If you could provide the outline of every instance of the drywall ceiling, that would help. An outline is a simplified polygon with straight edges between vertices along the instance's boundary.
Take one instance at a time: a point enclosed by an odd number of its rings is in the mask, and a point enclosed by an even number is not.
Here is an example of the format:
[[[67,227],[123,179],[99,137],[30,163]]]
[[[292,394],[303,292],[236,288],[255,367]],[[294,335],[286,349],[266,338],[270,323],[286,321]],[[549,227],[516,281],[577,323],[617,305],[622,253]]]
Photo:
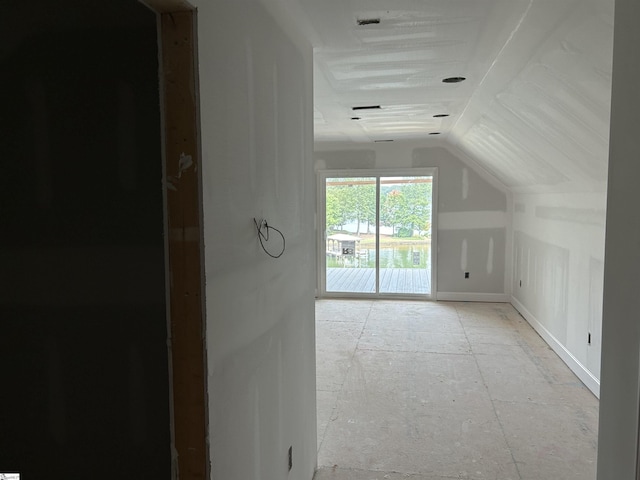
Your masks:
[[[603,188],[606,182],[613,34],[613,0],[344,0],[278,0],[289,5],[297,15],[314,46],[315,118],[316,142],[371,142],[383,140],[427,139],[441,142],[466,154],[512,189]],[[442,83],[446,77],[466,77],[462,83]],[[380,109],[356,110],[352,107],[380,105]],[[359,21],[376,19],[380,22],[359,25]]]

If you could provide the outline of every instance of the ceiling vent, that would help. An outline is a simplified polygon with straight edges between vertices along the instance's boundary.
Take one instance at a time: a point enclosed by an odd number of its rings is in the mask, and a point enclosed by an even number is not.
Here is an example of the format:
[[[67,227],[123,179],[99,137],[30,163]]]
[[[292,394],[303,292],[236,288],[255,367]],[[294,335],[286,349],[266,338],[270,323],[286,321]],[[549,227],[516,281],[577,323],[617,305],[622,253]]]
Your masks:
[[[352,107],[352,110],[356,111],[359,110],[366,110],[381,109],[381,106],[379,105],[372,105],[368,106],[358,106]]]
[[[463,81],[467,79],[465,77],[457,76],[455,77],[449,77],[442,80],[443,83],[458,83]]]
[[[358,19],[357,21],[357,25],[360,26],[364,26],[371,25],[380,24],[380,18],[369,18],[367,19]]]

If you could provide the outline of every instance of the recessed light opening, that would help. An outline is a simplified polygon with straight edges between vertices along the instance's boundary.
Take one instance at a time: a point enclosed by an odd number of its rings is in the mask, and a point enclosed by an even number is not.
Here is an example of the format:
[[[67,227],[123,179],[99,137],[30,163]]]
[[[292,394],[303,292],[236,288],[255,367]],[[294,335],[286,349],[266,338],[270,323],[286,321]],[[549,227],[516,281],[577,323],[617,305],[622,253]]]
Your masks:
[[[374,143],[381,143],[388,142],[392,142],[395,140],[391,139],[387,139],[383,140],[374,140]]]
[[[455,77],[449,77],[442,80],[443,83],[458,83],[463,81],[466,80],[466,77],[457,76]]]
[[[380,24],[380,18],[371,18],[367,19],[358,19],[357,21],[357,25],[362,26],[377,24]]]
[[[450,115],[448,114],[436,114],[432,116],[435,118],[442,118],[447,117]]]
[[[359,110],[364,110],[381,109],[381,106],[379,105],[372,105],[368,106],[360,106],[352,107],[352,110],[356,111]]]

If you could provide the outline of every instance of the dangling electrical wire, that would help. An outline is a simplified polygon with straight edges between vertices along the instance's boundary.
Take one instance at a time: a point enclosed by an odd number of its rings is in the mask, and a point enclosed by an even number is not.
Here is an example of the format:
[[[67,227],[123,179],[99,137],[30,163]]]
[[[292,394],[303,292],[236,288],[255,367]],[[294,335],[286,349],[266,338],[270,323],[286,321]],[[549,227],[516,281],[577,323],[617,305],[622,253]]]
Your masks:
[[[259,223],[254,217],[254,222],[257,232],[259,241],[262,248],[266,254],[273,258],[278,258],[282,256],[285,250],[286,246],[285,238],[282,232],[276,228],[268,225],[267,220],[263,220]],[[272,254],[266,248],[263,242],[269,242],[270,230],[274,230],[276,232],[281,236],[282,240],[282,249],[280,253],[276,255]]]

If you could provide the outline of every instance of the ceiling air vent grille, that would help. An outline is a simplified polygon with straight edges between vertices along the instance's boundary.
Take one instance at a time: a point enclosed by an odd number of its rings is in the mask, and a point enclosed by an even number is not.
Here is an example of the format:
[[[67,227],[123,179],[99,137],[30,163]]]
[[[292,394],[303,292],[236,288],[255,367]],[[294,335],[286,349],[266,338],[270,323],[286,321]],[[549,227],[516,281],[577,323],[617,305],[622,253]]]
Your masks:
[[[466,77],[459,76],[455,76],[453,77],[449,77],[442,80],[443,83],[459,83],[467,79],[466,78]]]
[[[371,25],[380,24],[380,18],[370,18],[366,19],[357,19],[357,25],[360,26],[364,26]]]
[[[352,110],[356,111],[359,110],[366,110],[381,109],[381,106],[379,105],[372,105],[368,106],[358,106],[352,107]]]

